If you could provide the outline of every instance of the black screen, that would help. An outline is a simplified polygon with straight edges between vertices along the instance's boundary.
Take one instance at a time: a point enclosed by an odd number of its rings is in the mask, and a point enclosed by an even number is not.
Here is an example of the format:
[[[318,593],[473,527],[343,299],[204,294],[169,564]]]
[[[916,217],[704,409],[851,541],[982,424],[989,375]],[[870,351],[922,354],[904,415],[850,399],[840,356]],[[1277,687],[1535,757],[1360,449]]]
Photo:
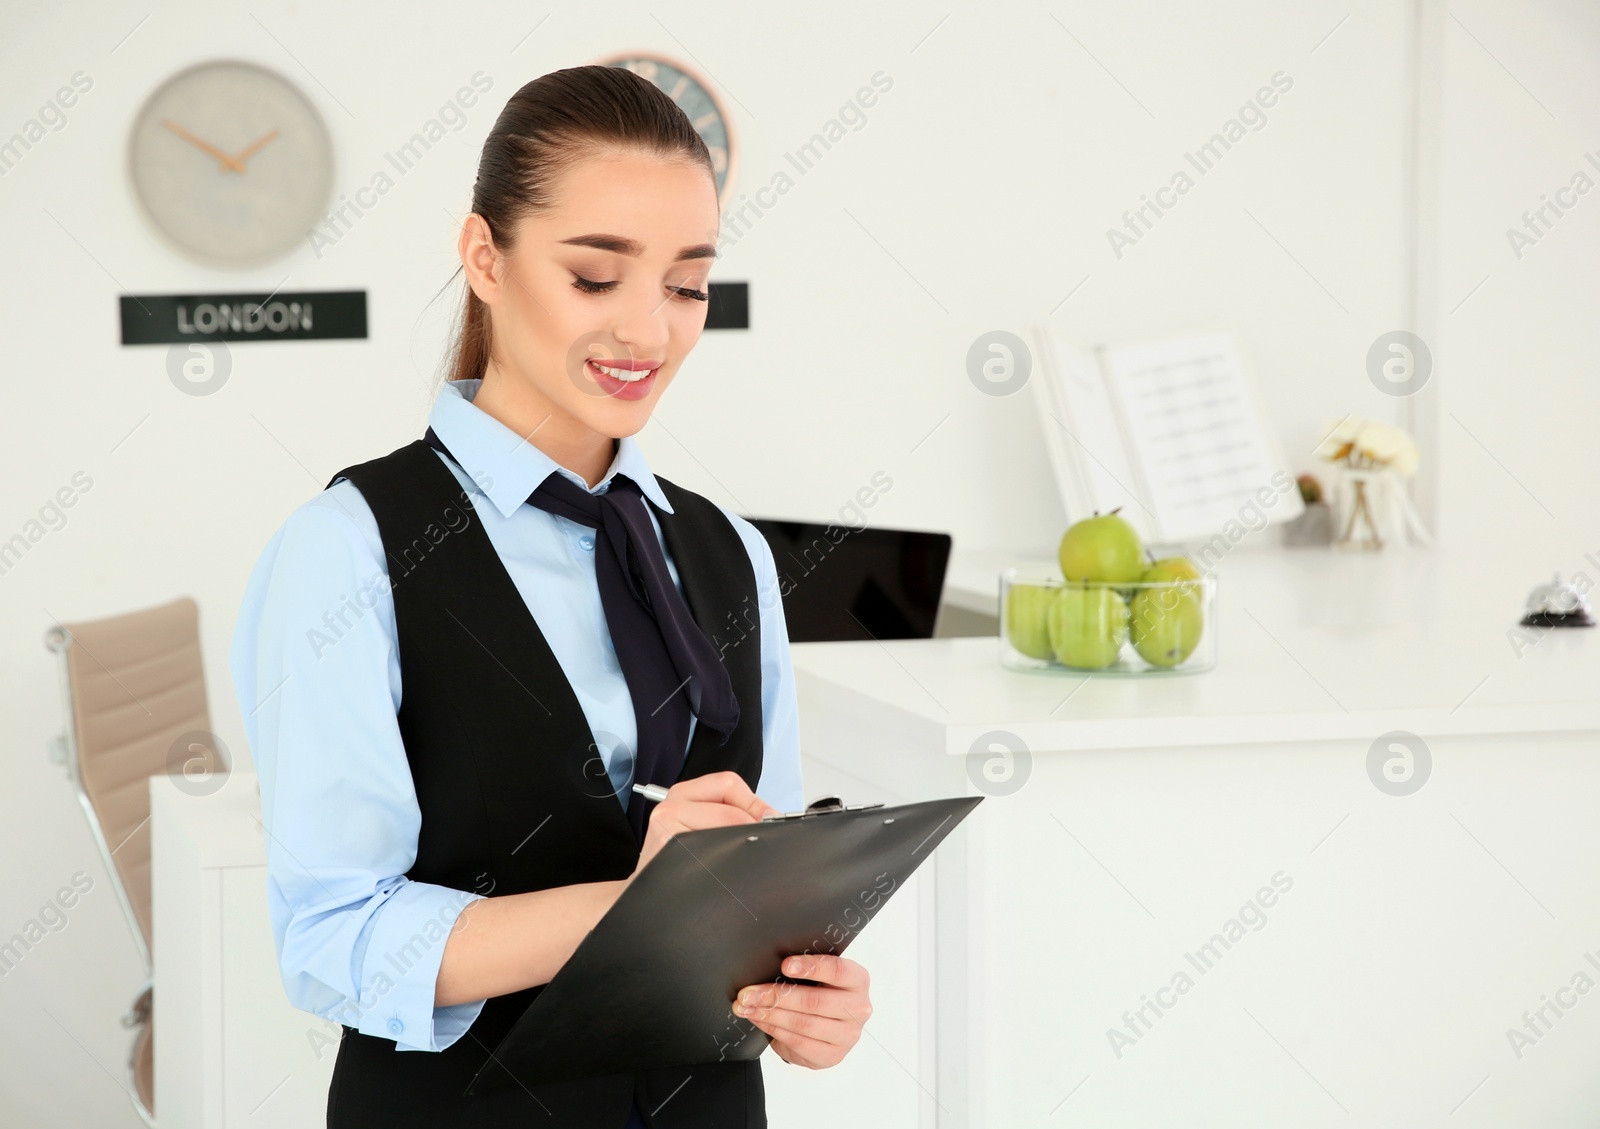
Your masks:
[[[766,537],[774,556],[790,642],[883,639],[931,638],[934,628],[952,542],[949,534],[757,518],[746,518]]]

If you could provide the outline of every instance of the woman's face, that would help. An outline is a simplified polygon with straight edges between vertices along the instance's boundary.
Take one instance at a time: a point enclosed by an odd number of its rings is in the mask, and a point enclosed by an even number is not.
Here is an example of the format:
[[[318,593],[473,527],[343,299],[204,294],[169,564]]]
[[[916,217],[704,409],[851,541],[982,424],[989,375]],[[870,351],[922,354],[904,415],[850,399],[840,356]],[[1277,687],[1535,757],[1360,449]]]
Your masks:
[[[703,167],[631,152],[587,158],[570,168],[554,189],[554,208],[521,220],[510,252],[497,257],[482,219],[471,215],[461,237],[461,253],[472,287],[491,309],[493,356],[484,386],[499,380],[495,398],[513,403],[536,420],[556,425],[542,434],[580,443],[588,433],[617,438],[639,432],[702,332],[707,314],[706,292],[720,218],[714,181]]]

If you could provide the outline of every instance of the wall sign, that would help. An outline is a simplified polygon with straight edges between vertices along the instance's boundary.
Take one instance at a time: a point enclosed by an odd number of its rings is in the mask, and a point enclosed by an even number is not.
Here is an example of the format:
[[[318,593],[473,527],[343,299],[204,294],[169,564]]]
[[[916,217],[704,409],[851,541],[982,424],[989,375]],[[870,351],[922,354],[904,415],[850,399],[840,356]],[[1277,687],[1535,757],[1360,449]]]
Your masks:
[[[194,341],[272,341],[368,337],[365,290],[347,291],[204,294],[186,295],[120,295],[121,343],[125,345],[166,344]]]
[[[704,329],[749,329],[749,284],[745,282],[712,282],[708,284],[708,310]]]

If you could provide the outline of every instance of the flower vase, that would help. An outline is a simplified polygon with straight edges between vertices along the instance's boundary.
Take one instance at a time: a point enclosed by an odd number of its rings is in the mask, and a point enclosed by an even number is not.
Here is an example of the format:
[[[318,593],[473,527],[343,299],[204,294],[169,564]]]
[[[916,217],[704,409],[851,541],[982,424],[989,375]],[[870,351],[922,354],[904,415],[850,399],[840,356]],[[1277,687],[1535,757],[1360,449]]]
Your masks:
[[[1379,550],[1395,539],[1395,492],[1400,485],[1393,472],[1386,468],[1345,468],[1339,478],[1334,517],[1334,547],[1347,550]]]

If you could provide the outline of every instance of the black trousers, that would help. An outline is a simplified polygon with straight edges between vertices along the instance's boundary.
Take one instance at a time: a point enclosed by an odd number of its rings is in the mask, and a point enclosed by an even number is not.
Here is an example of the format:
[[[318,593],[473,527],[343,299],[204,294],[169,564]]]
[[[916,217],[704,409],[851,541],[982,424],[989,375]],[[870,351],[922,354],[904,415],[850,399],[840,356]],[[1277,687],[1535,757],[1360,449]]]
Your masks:
[[[514,1081],[469,1098],[463,1094],[495,1044],[481,1045],[476,1025],[443,1052],[399,1051],[392,1040],[369,1036],[345,1026],[328,1092],[327,1126],[332,1129],[498,1129],[526,1126],[558,1129],[766,1129],[764,1085],[760,1061],[709,1063],[672,1071],[611,1075],[526,1087]],[[639,1110],[656,1110],[648,1117]]]

